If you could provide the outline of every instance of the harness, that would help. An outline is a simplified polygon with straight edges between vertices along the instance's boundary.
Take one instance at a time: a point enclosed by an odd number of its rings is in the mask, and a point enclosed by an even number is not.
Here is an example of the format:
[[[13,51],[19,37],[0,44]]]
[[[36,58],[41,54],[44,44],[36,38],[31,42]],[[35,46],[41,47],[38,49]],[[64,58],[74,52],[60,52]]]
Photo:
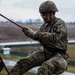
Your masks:
[[[56,53],[60,53],[64,59],[68,59],[69,57],[69,56],[66,52],[66,50],[56,48],[52,48],[47,46],[44,46],[44,50],[45,49],[50,52],[53,53],[54,56]]]

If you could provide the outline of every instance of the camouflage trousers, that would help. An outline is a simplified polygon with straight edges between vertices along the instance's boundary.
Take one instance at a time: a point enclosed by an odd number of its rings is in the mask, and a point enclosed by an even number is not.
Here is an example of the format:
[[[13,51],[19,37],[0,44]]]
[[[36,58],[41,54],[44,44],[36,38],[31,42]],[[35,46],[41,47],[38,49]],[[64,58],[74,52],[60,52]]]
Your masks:
[[[40,51],[35,51],[27,56],[27,57],[20,59],[12,69],[11,68],[10,75],[22,75],[26,72],[32,68],[36,66],[40,66],[38,70],[37,75],[53,75],[54,74],[59,75],[59,73],[61,73],[65,71],[67,67],[67,61],[61,56],[62,55],[58,53],[54,55],[51,54],[53,53],[47,52],[47,53],[42,50],[38,50]]]

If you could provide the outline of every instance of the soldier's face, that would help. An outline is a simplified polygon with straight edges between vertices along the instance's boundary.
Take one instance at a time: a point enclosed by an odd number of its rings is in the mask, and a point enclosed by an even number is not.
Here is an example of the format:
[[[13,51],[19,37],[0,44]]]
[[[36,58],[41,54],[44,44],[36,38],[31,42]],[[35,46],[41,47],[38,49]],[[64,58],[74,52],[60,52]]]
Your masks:
[[[41,13],[41,17],[43,18],[44,22],[48,23],[49,21],[50,23],[51,18],[50,17],[50,13]]]

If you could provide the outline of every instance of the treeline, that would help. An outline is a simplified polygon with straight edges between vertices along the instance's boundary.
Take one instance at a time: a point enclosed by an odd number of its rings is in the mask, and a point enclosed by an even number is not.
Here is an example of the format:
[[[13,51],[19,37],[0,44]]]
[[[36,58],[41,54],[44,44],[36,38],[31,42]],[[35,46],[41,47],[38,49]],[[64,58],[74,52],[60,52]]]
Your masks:
[[[69,23],[65,23],[68,25],[75,25],[75,22],[67,22]]]
[[[39,25],[40,25],[44,22],[40,19],[34,19],[36,20],[32,19],[27,19],[29,20],[25,20],[24,22],[20,20],[18,21],[14,21],[13,19],[12,21],[17,23],[18,24],[23,25],[27,24],[25,25],[36,25],[34,24]],[[11,23],[12,22],[6,21],[0,21],[0,25],[6,24],[7,25]]]
[[[21,21],[22,20],[16,21],[12,20],[12,21],[17,23],[18,24],[23,25],[27,24],[25,25],[40,25],[44,22],[40,19],[38,19],[32,20],[34,19],[29,19],[27,20],[23,21],[25,22]],[[0,25],[6,24],[7,25],[11,24],[11,22],[7,21],[0,21]],[[65,24],[70,25],[75,25],[75,22],[68,22]]]

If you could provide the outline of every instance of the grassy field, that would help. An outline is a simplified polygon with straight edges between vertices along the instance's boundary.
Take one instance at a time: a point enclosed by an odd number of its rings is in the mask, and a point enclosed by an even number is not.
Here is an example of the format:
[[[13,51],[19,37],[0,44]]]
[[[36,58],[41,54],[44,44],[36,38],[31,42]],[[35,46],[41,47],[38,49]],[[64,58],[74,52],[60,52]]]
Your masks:
[[[68,47],[67,53],[69,54],[69,58],[70,60],[74,60],[75,62],[75,44],[71,45],[73,44],[69,44]]]
[[[4,68],[3,71],[1,71],[0,75],[5,75],[7,73]],[[35,75],[37,74],[30,72],[28,72],[23,75]]]
[[[70,57],[69,56],[69,60],[71,60],[75,61],[75,45],[73,45],[69,44],[68,47],[67,53],[68,53]],[[39,47],[26,47],[16,48],[12,48],[12,50],[21,51],[28,52],[28,53],[38,49],[41,47],[37,46]],[[22,58],[22,56],[12,55],[11,54],[11,59],[10,60],[17,61],[18,60],[21,58]],[[75,73],[75,66],[73,66],[69,65],[67,70],[68,72],[72,72]],[[6,74],[6,72],[4,68],[0,73],[0,75],[2,75]],[[25,75],[35,75],[35,73],[26,72],[28,73],[24,74]],[[3,59],[5,59],[9,60],[9,59],[5,58],[5,57],[1,52],[0,55],[1,55]],[[9,70],[9,69],[8,68],[8,70]]]
[[[67,72],[75,73],[75,67],[73,66],[68,66],[68,68]],[[0,73],[0,75],[5,75],[7,73],[5,69],[3,69]],[[36,73],[28,72],[27,72],[23,75],[36,75]],[[9,69],[8,68],[8,70],[9,70]]]

